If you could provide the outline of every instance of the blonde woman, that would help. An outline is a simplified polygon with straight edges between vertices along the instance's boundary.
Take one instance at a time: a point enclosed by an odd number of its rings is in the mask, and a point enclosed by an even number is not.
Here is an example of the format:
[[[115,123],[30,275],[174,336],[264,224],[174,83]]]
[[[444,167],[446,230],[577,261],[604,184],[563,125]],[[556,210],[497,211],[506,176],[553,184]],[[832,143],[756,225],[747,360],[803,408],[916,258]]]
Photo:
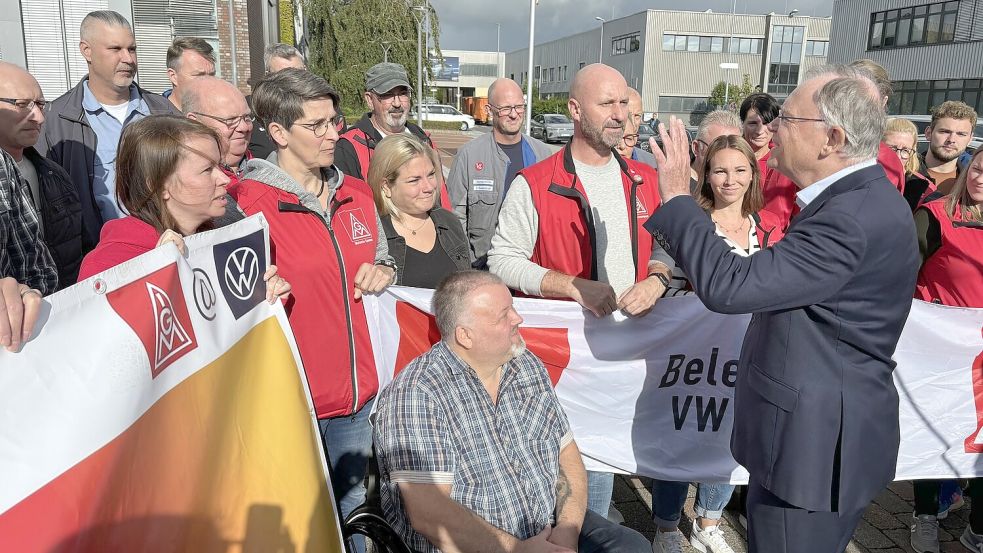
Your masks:
[[[911,121],[901,118],[890,118],[887,122],[883,137],[883,142],[896,153],[905,171],[905,181],[904,196],[913,211],[917,208],[921,199],[927,193],[935,190],[935,185],[931,180],[920,173],[921,161],[917,151],[918,130]]]
[[[456,271],[470,268],[469,245],[462,226],[455,215],[436,204],[441,176],[439,160],[435,151],[411,135],[401,134],[387,136],[376,147],[368,173],[368,179],[385,233],[389,252],[396,264],[397,280],[401,285],[434,289],[445,276]]]

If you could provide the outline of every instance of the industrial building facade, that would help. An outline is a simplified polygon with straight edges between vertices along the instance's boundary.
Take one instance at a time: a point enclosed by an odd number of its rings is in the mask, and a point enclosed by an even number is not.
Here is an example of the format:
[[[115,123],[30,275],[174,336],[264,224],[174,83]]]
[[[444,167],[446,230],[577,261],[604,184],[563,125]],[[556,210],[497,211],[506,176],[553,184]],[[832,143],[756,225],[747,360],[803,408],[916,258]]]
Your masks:
[[[906,0],[835,0],[833,6],[833,23],[831,31],[830,60],[841,63],[858,58],[869,58],[886,67],[895,85],[895,93],[888,105],[888,112],[894,114],[929,114],[932,108],[947,100],[961,100],[974,107],[979,113],[983,113],[983,67],[979,64],[983,56],[983,0],[950,0],[946,1]]]
[[[645,112],[657,112],[660,117],[675,115],[692,122],[708,109],[707,99],[715,85],[722,80],[739,85],[747,74],[750,82],[776,97],[785,97],[799,82],[809,68],[826,62],[829,43],[830,19],[783,14],[753,15],[724,13],[648,10],[633,15],[604,22],[596,29],[538,45],[534,49],[534,75],[542,96],[564,96],[568,94],[570,82],[577,70],[585,65],[601,61],[620,70],[630,85],[641,93]],[[527,78],[528,48],[508,53],[505,60],[505,75],[521,83]],[[737,69],[721,69],[721,63],[737,64]]]
[[[170,87],[167,77],[165,59],[167,49],[176,36],[191,36],[206,39],[216,50],[217,74],[247,92],[253,75],[263,76],[263,53],[266,45],[277,42],[279,36],[278,3],[270,0],[0,0],[0,59],[26,67],[39,82],[47,99],[54,99],[77,84],[87,72],[86,62],[79,51],[79,27],[82,19],[91,11],[108,9],[119,12],[132,23],[138,50],[138,81],[144,88],[158,93]]]
[[[504,57],[501,53],[484,51],[442,50],[443,60],[442,66],[437,60],[432,60],[434,80],[427,83],[432,89],[432,99],[438,103],[449,104],[462,109],[461,99],[468,97],[487,97],[487,89],[495,79],[502,75]]]

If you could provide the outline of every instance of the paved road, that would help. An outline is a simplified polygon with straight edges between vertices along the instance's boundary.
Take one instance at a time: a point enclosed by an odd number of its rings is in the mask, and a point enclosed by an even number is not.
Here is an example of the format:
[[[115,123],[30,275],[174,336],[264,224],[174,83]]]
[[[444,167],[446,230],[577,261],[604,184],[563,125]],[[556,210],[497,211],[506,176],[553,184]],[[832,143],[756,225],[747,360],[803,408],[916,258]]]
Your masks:
[[[893,484],[881,494],[867,511],[845,553],[914,553],[909,544],[911,514],[913,510],[911,485],[905,482]],[[656,530],[651,518],[651,495],[648,490],[650,479],[644,478],[619,476],[616,480],[613,502],[623,516],[626,525],[635,529],[652,539]],[[434,131],[431,136],[441,153],[442,161],[446,168],[450,167],[457,149],[470,140],[490,130],[490,126],[478,126],[469,131]],[[949,517],[941,521],[940,538],[942,553],[953,553],[968,551],[959,543],[959,537],[968,523],[969,506],[951,512]],[[721,523],[728,542],[737,553],[746,553],[746,534],[734,515],[726,511]],[[680,527],[687,537],[694,517],[693,505],[695,498],[695,488],[691,486]],[[555,152],[562,145],[550,145]],[[686,552],[696,551],[687,545]]]

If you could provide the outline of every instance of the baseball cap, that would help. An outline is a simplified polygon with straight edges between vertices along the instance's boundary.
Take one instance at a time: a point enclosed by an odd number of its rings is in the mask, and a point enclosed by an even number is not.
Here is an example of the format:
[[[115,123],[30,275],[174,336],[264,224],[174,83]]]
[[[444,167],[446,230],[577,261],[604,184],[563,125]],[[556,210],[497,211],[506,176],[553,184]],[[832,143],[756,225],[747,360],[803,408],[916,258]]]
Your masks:
[[[372,91],[381,94],[388,92],[393,89],[402,86],[409,89],[410,85],[405,68],[401,65],[395,63],[383,62],[375,65],[366,72],[366,90]]]

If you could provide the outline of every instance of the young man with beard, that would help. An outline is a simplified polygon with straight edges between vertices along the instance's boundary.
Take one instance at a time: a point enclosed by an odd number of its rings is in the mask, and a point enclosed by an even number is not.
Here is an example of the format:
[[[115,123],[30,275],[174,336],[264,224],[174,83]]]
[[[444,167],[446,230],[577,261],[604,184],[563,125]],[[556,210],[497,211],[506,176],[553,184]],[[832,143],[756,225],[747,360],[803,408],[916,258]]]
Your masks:
[[[931,123],[924,133],[929,142],[929,147],[922,160],[928,177],[934,182],[936,189],[930,192],[923,201],[936,192],[939,197],[949,193],[959,174],[960,168],[958,164],[959,157],[964,153],[972,137],[977,120],[977,114],[973,108],[960,101],[946,101],[933,110]]]
[[[519,328],[523,318],[514,310],[512,296],[499,278],[483,271],[460,271],[443,279],[431,300],[442,341],[409,364],[379,396],[374,421],[374,437],[379,459],[382,504],[386,517],[411,550],[426,553],[453,552],[646,553],[651,550],[645,538],[633,530],[615,524],[586,509],[586,475],[572,432],[541,361],[526,349]]]
[[[470,244],[473,267],[484,269],[487,264],[487,255],[503,200],[515,175],[522,169],[549,157],[552,153],[548,146],[538,140],[521,133],[526,109],[521,88],[511,79],[499,78],[489,88],[487,110],[492,122],[492,131],[470,141],[459,149],[446,181],[450,202],[465,229]]]
[[[671,276],[672,258],[653,259],[652,237],[641,226],[660,204],[656,170],[642,163],[621,157],[613,149],[622,139],[628,114],[629,94],[625,79],[615,68],[595,63],[578,71],[571,84],[568,108],[574,123],[574,135],[570,143],[553,156],[518,173],[505,197],[488,258],[489,270],[502,278],[509,287],[528,295],[575,300],[597,317],[604,317],[619,309],[632,317],[647,313],[665,290]],[[589,472],[589,509],[605,517],[608,513],[613,486],[613,473]]]

